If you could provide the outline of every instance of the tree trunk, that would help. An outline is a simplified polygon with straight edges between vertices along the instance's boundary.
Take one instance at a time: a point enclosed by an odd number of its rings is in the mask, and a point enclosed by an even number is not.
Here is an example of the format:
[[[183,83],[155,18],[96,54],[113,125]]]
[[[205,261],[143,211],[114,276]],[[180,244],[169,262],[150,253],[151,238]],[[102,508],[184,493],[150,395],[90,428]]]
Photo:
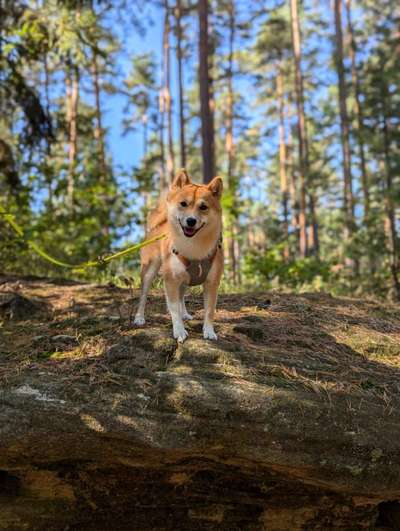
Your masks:
[[[104,183],[106,182],[107,172],[104,141],[104,133],[102,125],[102,115],[100,95],[99,75],[98,66],[98,60],[96,52],[93,50],[93,62],[92,66],[93,80],[93,84],[95,99],[95,119],[94,136],[97,144],[100,172],[100,180]]]
[[[165,111],[167,118],[167,136],[168,140],[167,161],[167,168],[169,183],[171,183],[174,177],[175,170],[174,157],[173,134],[172,97],[171,99],[170,80],[171,77],[170,72],[170,17],[168,0],[165,0],[164,4],[165,10],[164,28],[163,37],[164,66],[165,70],[164,83],[164,99]]]
[[[236,263],[236,271],[237,285],[241,286],[242,282],[242,274],[240,265],[241,263],[241,252],[242,254],[241,242],[239,238],[240,236],[239,232],[238,227],[235,228],[234,241],[234,248]]]
[[[185,128],[184,103],[184,90],[183,67],[182,37],[182,11],[181,0],[177,0],[175,12],[177,36],[177,52],[178,74],[179,105],[180,140],[180,160],[182,169],[186,167],[186,151]]]
[[[235,8],[232,0],[227,7],[229,15],[229,49],[227,79],[227,96],[226,119],[226,131],[225,146],[227,157],[227,179],[228,189],[232,199],[231,208],[229,214],[229,223],[230,227],[228,240],[229,258],[231,270],[231,279],[234,285],[237,283],[237,265],[235,245],[236,205],[236,188],[234,180],[234,148],[233,127],[234,105],[233,74],[234,45],[235,33]]]
[[[159,127],[160,160],[160,170],[159,189],[161,195],[167,187],[167,180],[165,158],[165,144],[164,140],[165,122],[165,101],[164,96],[165,74],[164,42],[164,38],[162,43],[163,51],[162,55],[161,78],[161,84],[159,92],[159,116],[160,120]]]
[[[279,108],[279,166],[280,180],[281,196],[283,216],[284,247],[283,254],[285,260],[288,260],[290,256],[289,243],[289,212],[288,205],[289,197],[288,190],[287,167],[287,153],[286,144],[285,121],[284,87],[282,66],[280,63],[277,69],[277,76],[276,80],[277,88],[277,96]]]
[[[143,160],[145,161],[147,156],[148,148],[148,119],[147,114],[144,114],[142,118],[143,134]],[[149,208],[149,192],[146,188],[143,195],[144,197],[144,233],[147,234],[148,228],[147,220],[148,216]]]
[[[293,153],[294,149],[291,123],[292,113],[291,103],[289,100],[285,109],[286,115],[286,120],[288,124],[287,154],[287,159],[289,171],[289,185],[292,216],[291,217],[291,224],[294,230],[298,233],[300,224],[299,223],[299,210],[298,191],[298,187],[296,171],[293,159]]]
[[[384,75],[384,66],[382,65],[380,80],[381,80],[382,123],[383,125],[382,130],[383,134],[384,156],[385,190],[384,196],[385,214],[385,220],[384,224],[390,263],[390,267],[392,283],[392,297],[400,301],[399,261],[399,252],[397,242],[396,214],[393,199],[393,170],[391,162],[391,141],[389,131],[390,101],[390,97],[388,87]]]
[[[71,70],[68,66],[65,75],[65,107],[66,125],[66,129],[68,140],[68,161],[67,186],[66,195],[67,193],[66,202],[70,211],[73,206],[73,191],[74,183],[73,174],[71,170],[71,165],[70,161],[71,157],[71,123],[72,109],[71,105],[72,89],[72,83]]]
[[[292,43],[294,55],[295,79],[295,85],[297,116],[298,142],[299,158],[300,195],[299,208],[300,242],[300,253],[301,257],[306,257],[308,253],[307,228],[306,197],[306,189],[309,171],[308,164],[308,154],[304,105],[304,96],[303,79],[301,67],[301,46],[300,31],[297,0],[290,0],[291,25],[292,31]]]
[[[50,76],[47,51],[44,55],[44,81],[46,104],[46,110],[47,116],[50,116]],[[53,203],[52,176],[52,172],[47,172],[46,181],[48,192],[49,211],[53,211]],[[51,154],[51,143],[49,139],[47,139],[46,150],[46,155],[50,160]]]
[[[69,164],[67,182],[67,204],[70,211],[72,211],[74,207],[74,196],[75,174],[77,159],[77,119],[79,99],[79,72],[78,67],[74,66],[67,72],[65,81],[66,85],[67,105],[67,113],[66,113],[68,133],[68,160]]]
[[[314,189],[310,185],[310,190],[308,194],[309,200],[309,206],[311,222],[310,228],[309,243],[309,249],[312,250],[312,254],[317,257],[319,256],[319,235],[317,213],[317,202],[316,193]]]
[[[50,74],[48,62],[48,55],[47,51],[44,55],[43,61],[44,71],[44,81],[45,93],[46,109],[46,113],[49,117],[50,115]],[[48,150],[50,153],[50,143],[48,140],[47,145]]]
[[[340,117],[341,138],[343,165],[344,193],[345,231],[345,240],[350,239],[355,230],[354,215],[354,205],[353,190],[351,168],[351,158],[349,140],[349,124],[347,108],[347,96],[344,67],[343,58],[342,12],[342,0],[334,0],[335,28],[336,54],[335,54],[338,79],[338,90]],[[348,265],[355,264],[351,261],[347,261]]]
[[[215,150],[213,105],[211,89],[211,77],[209,69],[210,46],[209,42],[208,25],[208,0],[198,0],[198,6],[199,28],[199,86],[200,108],[202,146],[203,178],[204,183],[210,182],[215,175]]]
[[[108,207],[109,204],[107,190],[107,181],[108,171],[106,161],[104,138],[104,133],[102,125],[102,114],[100,92],[98,60],[97,54],[95,50],[93,50],[92,66],[93,82],[93,86],[95,98],[95,117],[94,136],[97,146],[99,170],[99,181],[105,187],[102,191],[104,198],[103,206],[100,211],[100,219],[101,231],[106,240],[108,246],[109,245],[110,225],[110,221]]]
[[[355,107],[357,119],[358,134],[357,136],[359,152],[361,175],[361,180],[364,204],[364,223],[368,224],[370,207],[369,184],[366,162],[365,149],[364,142],[365,132],[363,108],[361,101],[361,88],[356,63],[356,44],[355,40],[351,14],[351,0],[346,0],[347,17],[348,27],[348,32],[350,43],[349,52],[351,63],[351,71],[355,100]]]

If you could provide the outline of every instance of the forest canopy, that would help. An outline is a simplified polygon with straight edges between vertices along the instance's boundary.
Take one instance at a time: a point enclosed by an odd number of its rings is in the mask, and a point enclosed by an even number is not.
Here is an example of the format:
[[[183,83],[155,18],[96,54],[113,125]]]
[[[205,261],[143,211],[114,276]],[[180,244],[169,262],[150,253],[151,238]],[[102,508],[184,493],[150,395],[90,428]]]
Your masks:
[[[144,238],[147,214],[179,168],[185,167],[197,182],[208,182],[217,174],[224,178],[225,285],[227,289],[322,289],[337,293],[363,293],[400,299],[399,221],[400,191],[400,4],[394,0],[320,0],[253,1],[238,0],[88,1],[70,0],[0,1],[0,205],[24,227],[25,234],[53,256],[77,263],[112,251]],[[35,255],[0,216],[0,270],[5,273],[65,276],[71,275]],[[138,255],[129,258],[84,275],[104,281],[137,276]]]

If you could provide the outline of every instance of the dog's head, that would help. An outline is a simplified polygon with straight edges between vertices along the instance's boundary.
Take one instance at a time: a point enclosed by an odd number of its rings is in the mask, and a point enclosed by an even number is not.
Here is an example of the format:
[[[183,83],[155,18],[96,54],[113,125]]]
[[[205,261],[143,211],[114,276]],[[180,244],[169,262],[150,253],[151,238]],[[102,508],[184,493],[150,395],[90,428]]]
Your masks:
[[[167,202],[168,218],[169,222],[176,232],[186,238],[192,238],[196,241],[196,235],[212,235],[221,231],[221,223],[222,211],[220,202],[223,188],[222,179],[216,176],[208,185],[201,185],[193,184],[189,176],[185,170],[181,170],[172,182],[167,198]]]

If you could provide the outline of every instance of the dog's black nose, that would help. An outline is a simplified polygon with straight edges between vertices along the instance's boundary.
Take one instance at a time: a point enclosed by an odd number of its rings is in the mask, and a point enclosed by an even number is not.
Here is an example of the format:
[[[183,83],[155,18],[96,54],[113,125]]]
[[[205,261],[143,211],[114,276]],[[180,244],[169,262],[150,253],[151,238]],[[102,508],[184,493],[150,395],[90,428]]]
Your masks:
[[[188,217],[186,220],[186,222],[189,227],[193,227],[195,226],[197,221],[196,218],[192,217]]]

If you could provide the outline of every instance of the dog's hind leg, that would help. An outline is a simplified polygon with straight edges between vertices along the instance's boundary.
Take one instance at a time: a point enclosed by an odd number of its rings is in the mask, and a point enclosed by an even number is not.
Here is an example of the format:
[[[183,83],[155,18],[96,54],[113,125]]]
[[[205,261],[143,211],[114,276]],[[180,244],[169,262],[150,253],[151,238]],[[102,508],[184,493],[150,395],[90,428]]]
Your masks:
[[[137,311],[134,320],[134,324],[138,326],[145,324],[145,318],[144,314],[148,293],[152,283],[159,270],[162,262],[158,259],[156,259],[143,266],[141,274],[141,294],[139,303]]]
[[[182,319],[185,320],[189,320],[193,319],[193,316],[189,313],[188,312],[185,305],[185,289],[186,289],[185,285],[182,285],[180,288],[181,311]]]

